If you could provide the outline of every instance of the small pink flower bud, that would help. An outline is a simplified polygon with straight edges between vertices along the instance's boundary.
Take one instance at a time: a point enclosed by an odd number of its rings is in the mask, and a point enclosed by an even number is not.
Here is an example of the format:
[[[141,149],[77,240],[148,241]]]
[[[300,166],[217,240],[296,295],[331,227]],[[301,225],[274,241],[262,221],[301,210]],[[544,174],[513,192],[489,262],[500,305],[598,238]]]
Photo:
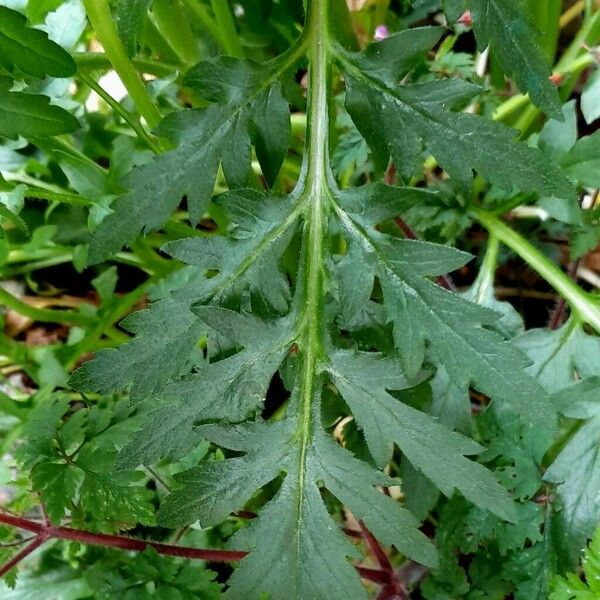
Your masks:
[[[380,25],[375,28],[374,38],[376,41],[380,41],[385,39],[389,37],[389,32],[388,28],[384,25]]]
[[[471,27],[473,22],[472,16],[471,12],[468,10],[461,15],[457,21],[457,23],[459,23],[467,27]]]

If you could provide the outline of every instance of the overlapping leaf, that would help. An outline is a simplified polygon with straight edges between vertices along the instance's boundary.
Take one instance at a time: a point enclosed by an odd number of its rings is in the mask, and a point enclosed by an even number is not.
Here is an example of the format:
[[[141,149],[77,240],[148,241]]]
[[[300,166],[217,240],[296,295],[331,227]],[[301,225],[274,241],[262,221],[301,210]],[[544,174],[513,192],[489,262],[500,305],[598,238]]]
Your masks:
[[[117,29],[129,56],[134,56],[137,52],[139,40],[144,18],[153,1],[151,0],[118,0],[116,16]]]
[[[0,136],[15,140],[19,135],[26,138],[64,134],[77,130],[80,126],[78,120],[63,108],[50,104],[50,99],[44,95],[9,91],[11,82],[0,78]]]
[[[110,443],[104,443],[99,439],[86,439],[87,435],[93,434],[96,423],[90,422],[87,432],[85,426],[90,412],[81,409],[64,422],[60,422],[69,408],[67,397],[54,398],[43,398],[26,425],[27,443],[19,449],[19,458],[24,465],[31,469],[32,488],[39,493],[53,522],[60,523],[68,509],[75,518],[104,529],[123,529],[132,527],[138,523],[154,524],[154,512],[151,505],[151,493],[138,483],[139,477],[133,472],[113,472],[116,451]]]
[[[486,468],[464,457],[477,454],[483,449],[471,440],[436,423],[433,418],[394,399],[386,390],[403,388],[407,384],[401,375],[400,365],[391,360],[369,353],[358,354],[344,351],[339,351],[331,357],[330,373],[334,383],[347,402],[364,433],[371,452],[377,463],[382,467],[389,462],[392,442],[396,443],[413,466],[424,473],[445,495],[451,496],[455,488],[474,504],[508,519],[514,518],[514,509],[504,490]]]
[[[545,474],[545,480],[558,484],[558,495],[560,499],[560,519],[566,533],[567,551],[572,562],[576,562],[580,550],[585,544],[586,539],[591,536],[600,520],[600,502],[598,498],[598,489],[600,485],[600,462],[598,454],[600,443],[600,377],[590,377],[557,393],[555,399],[561,413],[571,418],[587,420],[584,425],[572,437]]]
[[[397,239],[379,233],[374,229],[377,223],[392,216],[392,211],[402,205],[409,206],[414,200],[414,192],[396,189],[397,202],[391,203],[385,199],[395,190],[387,190],[383,196],[376,186],[340,193],[338,216],[351,248],[354,244],[359,249],[354,252],[357,270],[376,274],[380,279],[388,319],[394,323],[394,340],[407,373],[415,374],[425,358],[426,340],[436,363],[443,365],[451,379],[462,389],[470,383],[489,396],[515,405],[518,410],[535,421],[547,420],[547,415],[542,416],[547,404],[544,392],[534,379],[526,375],[523,370],[527,364],[525,357],[491,329],[500,315],[481,306],[476,305],[441,288],[427,278],[452,271],[467,262],[469,256],[454,249],[418,241]],[[365,282],[365,288],[372,288],[372,279]]]
[[[76,67],[73,59],[66,51],[53,41],[49,40],[46,33],[28,26],[26,18],[18,12],[0,5],[0,64],[10,71],[17,69],[20,73],[42,79],[47,76],[58,77],[67,77],[75,73]]]
[[[560,118],[560,101],[557,89],[550,81],[551,70],[547,60],[536,40],[541,35],[536,30],[526,9],[521,3],[513,0],[468,0],[471,8],[475,34],[481,51],[489,45],[497,57],[505,73],[512,78],[524,93],[528,92],[533,102],[548,114]]]
[[[475,86],[455,80],[439,80],[418,84],[399,85],[400,76],[406,75],[415,56],[422,54],[422,50],[432,43],[432,32],[428,27],[418,30],[422,43],[421,48],[406,38],[415,34],[410,31],[397,34],[381,44],[383,48],[378,52],[379,43],[360,53],[350,53],[338,47],[337,58],[346,78],[347,88],[346,107],[360,131],[381,161],[391,155],[403,177],[407,178],[413,175],[422,150],[426,148],[450,175],[464,185],[469,185],[473,169],[491,182],[509,191],[513,188],[566,199],[574,199],[574,190],[559,169],[551,164],[537,151],[515,141],[513,132],[502,125],[471,114],[452,112],[452,109],[471,98],[478,91]],[[379,127],[382,120],[388,125],[384,128]]]
[[[191,221],[196,224],[206,211],[213,192],[217,172],[220,164],[231,187],[242,187],[247,183],[251,166],[251,146],[252,142],[267,179],[271,184],[277,175],[289,143],[289,106],[283,95],[280,79],[292,66],[295,56],[285,56],[263,65],[237,59],[221,58],[201,62],[187,74],[186,83],[199,94],[214,104],[205,109],[189,110],[171,114],[159,126],[157,134],[170,140],[176,148],[133,170],[122,183],[130,191],[117,200],[110,215],[101,224],[95,233],[90,246],[89,263],[97,263],[133,240],[137,234],[160,228],[185,196]]]
[[[176,460],[193,449],[200,439],[194,426],[204,421],[225,419],[233,422],[244,420],[263,400],[272,377],[290,348],[292,335],[289,320],[283,319],[270,323],[265,323],[255,317],[217,308],[201,307],[196,310],[203,322],[208,322],[227,338],[244,347],[242,351],[220,361],[201,367],[193,374],[167,385],[160,393],[161,405],[157,409],[154,405],[141,431],[135,434],[120,454],[120,466],[134,467],[140,464],[149,465],[166,456]]]
[[[356,551],[336,529],[324,505],[319,486],[319,481],[372,530],[385,543],[396,545],[402,552],[426,564],[435,563],[435,553],[427,538],[417,530],[418,522],[396,502],[376,490],[375,485],[392,485],[393,480],[358,461],[325,434],[316,419],[310,438],[300,441],[302,422],[293,409],[286,420],[275,424],[257,423],[233,427],[207,426],[201,428],[203,436],[221,445],[246,454],[242,457],[205,465],[179,476],[182,488],[169,497],[161,509],[160,517],[165,524],[175,526],[199,520],[204,525],[215,524],[226,514],[243,506],[256,488],[285,473],[280,489],[254,522],[232,539],[232,546],[252,551],[229,581],[231,587],[227,596],[233,598],[260,598],[267,590],[273,599],[304,597],[362,598],[365,594],[358,577],[343,556],[356,557]],[[313,419],[318,418],[320,401],[316,397],[312,409]],[[297,408],[298,397],[291,400]],[[330,580],[336,581],[337,586],[331,587]]]
[[[136,336],[132,341],[115,349],[99,351],[93,360],[84,364],[71,378],[71,385],[77,389],[105,394],[125,390],[131,383],[131,394],[134,401],[159,392],[169,381],[190,371],[192,365],[190,361],[201,334],[206,328],[192,311],[192,305],[204,302],[224,303],[239,306],[241,297],[246,290],[250,292],[254,309],[282,313],[286,311],[290,297],[289,285],[280,265],[282,255],[293,233],[299,212],[292,198],[273,198],[253,190],[242,190],[221,195],[215,201],[224,211],[230,222],[230,231],[225,235],[191,238],[169,243],[165,249],[175,257],[191,264],[176,288],[146,310],[134,313],[121,324]]]

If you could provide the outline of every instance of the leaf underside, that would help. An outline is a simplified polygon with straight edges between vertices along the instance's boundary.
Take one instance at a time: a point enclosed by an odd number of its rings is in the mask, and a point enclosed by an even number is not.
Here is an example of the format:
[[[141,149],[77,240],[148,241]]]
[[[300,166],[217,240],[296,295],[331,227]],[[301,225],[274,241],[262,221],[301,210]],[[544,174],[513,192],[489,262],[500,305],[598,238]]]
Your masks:
[[[257,518],[233,536],[230,547],[250,551],[229,580],[228,598],[362,598],[366,593],[349,559],[360,558],[356,548],[343,536],[337,522],[343,506],[381,541],[421,564],[436,566],[437,553],[414,515],[380,489],[402,483],[382,471],[398,455],[444,495],[460,494],[476,507],[512,522],[518,518],[513,501],[491,471],[475,460],[483,447],[397,397],[398,393],[430,379],[437,368],[460,393],[472,388],[546,432],[555,426],[546,390],[527,372],[528,358],[498,332],[500,314],[439,287],[434,278],[463,266],[471,256],[449,247],[383,233],[380,224],[435,195],[426,190],[372,184],[349,190],[339,190],[327,165],[314,176],[317,150],[308,143],[306,163],[295,191],[285,196],[248,189],[253,147],[268,185],[274,183],[287,150],[290,127],[285,83],[303,52],[304,37],[296,48],[265,66],[229,57],[204,61],[188,72],[185,84],[211,105],[170,115],[157,131],[175,147],[128,174],[123,184],[126,190],[94,234],[89,257],[91,264],[102,261],[140,234],[161,228],[185,196],[192,224],[198,223],[211,203],[227,218],[226,232],[170,242],[163,250],[186,265],[178,282],[161,300],[127,318],[123,326],[135,336],[126,345],[101,351],[73,375],[70,384],[78,390],[103,394],[129,392],[137,430],[122,446],[116,465],[123,470],[185,457],[205,439],[226,450],[224,460],[207,461],[178,475],[174,491],[162,502],[158,521],[167,527],[214,526],[245,506],[257,491],[266,487],[273,491]],[[325,78],[334,59],[346,78],[346,108],[381,165],[393,158],[403,179],[409,180],[421,163],[424,151],[431,154],[458,185],[468,189],[475,171],[493,185],[571,201],[575,193],[569,181],[537,151],[517,142],[509,128],[457,110],[477,92],[476,87],[456,81],[410,82],[410,71],[441,36],[440,28],[421,28],[400,33],[357,54],[330,43],[325,64],[309,56],[309,68]],[[391,328],[393,352],[361,351],[343,327],[376,305]],[[367,444],[360,458],[333,437],[323,417],[332,402],[344,404]],[[263,417],[263,402],[274,376],[280,376],[290,395],[276,419]],[[327,126],[327,106],[316,103],[309,88],[309,131]],[[220,166],[231,192],[211,197]],[[59,484],[46,467],[38,476],[41,490]],[[318,54],[320,41],[307,32],[309,53]],[[292,273],[285,264],[291,253],[296,259]],[[312,11],[327,13],[319,0]],[[542,102],[552,103],[541,85]]]

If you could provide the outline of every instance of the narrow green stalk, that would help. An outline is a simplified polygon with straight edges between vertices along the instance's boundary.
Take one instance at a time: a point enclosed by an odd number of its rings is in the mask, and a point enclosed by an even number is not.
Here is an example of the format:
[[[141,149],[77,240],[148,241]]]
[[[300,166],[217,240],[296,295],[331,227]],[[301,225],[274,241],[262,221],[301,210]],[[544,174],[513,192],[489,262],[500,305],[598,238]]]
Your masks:
[[[572,312],[577,318],[590,324],[595,329],[600,333],[600,299],[583,290],[566,275],[557,265],[552,262],[530,243],[520,235],[492,214],[478,207],[472,207],[472,211],[481,224],[494,236],[509,247],[524,260],[560,294],[570,306]]]
[[[88,327],[92,321],[89,317],[70,310],[64,310],[42,309],[34,307],[22,301],[8,292],[5,288],[0,287],[0,304],[18,313],[35,321],[51,323],[69,324],[76,325],[83,327]]]
[[[211,0],[211,5],[219,28],[223,35],[223,41],[226,51],[230,56],[238,58],[244,58],[244,53],[230,6],[228,0]]]
[[[118,114],[128,123],[135,132],[140,140],[146,144],[155,154],[159,153],[160,149],[150,135],[145,129],[139,120],[137,116],[130,113],[88,74],[84,72],[79,72],[80,79],[93,90]]]
[[[298,515],[302,510],[306,464],[306,454],[312,432],[312,411],[318,383],[318,366],[323,353],[323,325],[322,321],[324,297],[324,253],[325,233],[324,202],[329,194],[328,183],[329,153],[328,110],[328,52],[329,48],[328,35],[329,0],[311,0],[308,5],[306,28],[309,42],[309,99],[306,152],[305,179],[302,195],[307,200],[307,210],[305,218],[303,244],[303,262],[305,277],[298,292],[301,310],[298,325],[298,342],[300,361],[300,376],[298,418],[298,434],[300,443]]]
[[[161,115],[128,57],[118,36],[110,10],[108,0],[83,0],[84,7],[98,39],[113,67],[119,76],[135,105],[148,124],[152,128],[156,127],[161,119]]]
[[[75,158],[83,164],[102,175],[106,175],[107,170],[102,167],[88,156],[82,152],[66,139],[59,137],[54,137],[50,138],[36,138],[31,140],[38,148],[53,156],[56,152],[65,154]]]
[[[200,3],[200,0],[183,0],[183,1],[199,24],[207,30],[222,50],[227,51],[225,38],[214,18],[210,14],[208,10]]]
[[[474,298],[475,302],[482,303],[485,299],[490,289],[493,288],[498,259],[500,244],[498,237],[492,232],[489,237],[485,255],[480,269],[474,284],[475,293]]]
[[[526,0],[530,13],[534,19],[537,27],[541,34],[540,44],[550,62],[554,62],[554,57],[558,40],[559,22],[562,6],[562,0]]]
[[[177,72],[179,65],[143,58],[135,58],[131,61],[134,68],[141,73],[146,73],[160,77],[167,77]],[[84,70],[107,70],[113,67],[108,57],[105,53],[87,52],[73,54],[80,74]]]
[[[2,276],[7,279],[19,275],[23,275],[34,271],[72,262],[73,258],[72,253],[64,253],[36,261],[27,262],[23,265],[12,267],[2,267]],[[8,257],[12,256],[12,251]]]
[[[93,200],[86,198],[74,193],[49,191],[42,188],[28,186],[25,191],[26,197],[54,202],[58,202],[78,206],[90,206],[96,204]]]
[[[65,190],[61,188],[30,176],[24,173],[17,174],[5,173],[4,177],[6,181],[24,184],[26,185],[25,194],[26,197],[54,202],[59,202],[73,205],[84,206],[89,206],[95,204],[93,200]]]
[[[173,1],[167,0],[154,0],[152,13],[159,29],[164,38],[184,64],[195,64],[199,59],[199,50],[197,41],[189,26],[181,6],[177,0]]]

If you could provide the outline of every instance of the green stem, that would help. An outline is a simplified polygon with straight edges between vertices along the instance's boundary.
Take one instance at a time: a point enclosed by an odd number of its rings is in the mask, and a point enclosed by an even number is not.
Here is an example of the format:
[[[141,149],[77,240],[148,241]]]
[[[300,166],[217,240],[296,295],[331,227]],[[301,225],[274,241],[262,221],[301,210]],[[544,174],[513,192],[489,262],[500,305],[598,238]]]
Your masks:
[[[324,255],[325,231],[324,204],[329,194],[328,171],[329,167],[328,76],[329,72],[328,57],[329,44],[328,17],[329,0],[313,0],[308,3],[306,30],[308,34],[309,82],[305,177],[302,189],[302,196],[306,201],[307,212],[305,217],[302,256],[304,277],[297,298],[301,310],[298,325],[298,341],[300,364],[298,419],[298,435],[300,442],[298,515],[302,514],[303,495],[305,487],[306,455],[312,433],[312,410],[318,384],[318,365],[323,355],[324,273]]]
[[[10,278],[19,275],[23,275],[34,271],[72,262],[73,258],[72,253],[64,253],[36,261],[27,262],[21,266],[11,267],[3,267],[2,272],[2,276],[5,278]]]
[[[485,255],[480,269],[474,284],[474,301],[478,303],[483,303],[491,289],[493,288],[498,259],[500,244],[498,237],[494,233],[490,233]]]
[[[579,319],[588,323],[600,333],[600,300],[582,289],[575,283],[555,264],[548,259],[528,241],[492,214],[478,207],[472,207],[471,209],[475,216],[488,231],[511,249],[524,260],[560,294],[570,306],[573,314]]]
[[[116,113],[120,115],[123,120],[128,123],[135,132],[140,140],[146,144],[156,155],[161,151],[158,146],[140,122],[136,115],[130,113],[117,101],[100,86],[91,76],[84,72],[79,72],[80,79],[100,96]]]
[[[223,41],[226,51],[230,56],[238,58],[244,58],[244,53],[230,6],[228,0],[211,0],[211,5],[219,28],[223,35]]]
[[[25,191],[26,197],[54,202],[58,202],[78,206],[91,206],[95,204],[93,200],[86,198],[74,193],[62,192],[56,192],[45,190],[40,188],[28,186]]]
[[[221,48],[226,52],[226,41],[218,25],[205,7],[201,4],[199,0],[183,0],[189,10],[194,16],[200,25],[206,29]]]
[[[48,154],[53,155],[57,152],[71,156],[92,170],[97,172],[99,176],[103,177],[107,174],[107,170],[102,167],[88,156],[82,152],[65,139],[58,137],[50,138],[35,138],[32,141],[36,146]]]
[[[18,313],[35,321],[51,323],[56,323],[77,325],[83,327],[88,327],[93,320],[79,313],[73,311],[65,310],[42,309],[34,307],[22,301],[8,292],[4,288],[0,287],[0,304]]]
[[[562,4],[562,0],[526,0],[531,15],[534,19],[538,30],[542,33],[540,43],[549,61],[553,64],[558,39],[559,27],[559,21],[561,13]]]
[[[108,58],[124,85],[137,108],[148,124],[152,128],[156,127],[161,120],[161,116],[146,88],[128,57],[118,36],[110,10],[108,0],[83,0],[84,7],[98,39],[102,45]]]
[[[198,44],[190,28],[180,5],[178,1],[164,0],[154,0],[152,12],[159,30],[172,49],[184,64],[191,65],[199,60]]]
[[[139,58],[135,58],[131,61],[135,69],[141,73],[146,73],[160,77],[167,77],[176,73],[178,69],[178,65],[158,61],[151,59]],[[107,70],[112,68],[112,64],[105,53],[86,52],[73,54],[80,74],[82,70]]]
[[[5,174],[5,180],[12,182],[26,184],[25,196],[30,198],[62,203],[79,206],[90,206],[96,203],[92,200],[71,192],[68,192],[39,180],[25,174]]]

